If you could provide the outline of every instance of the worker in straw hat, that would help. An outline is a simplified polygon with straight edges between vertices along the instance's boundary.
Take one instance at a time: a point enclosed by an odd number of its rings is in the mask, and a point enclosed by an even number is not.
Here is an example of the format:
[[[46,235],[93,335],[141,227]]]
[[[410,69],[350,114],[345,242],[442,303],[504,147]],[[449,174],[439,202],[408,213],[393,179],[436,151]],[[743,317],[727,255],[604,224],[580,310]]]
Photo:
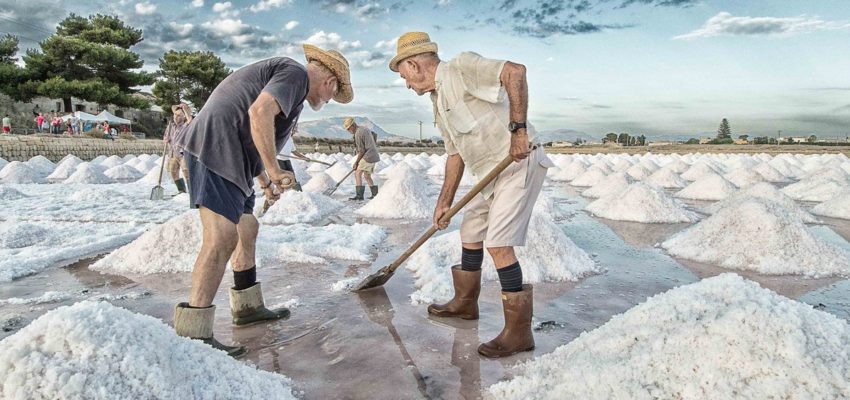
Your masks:
[[[172,114],[172,120],[168,125],[163,136],[163,140],[168,144],[169,148],[167,155],[168,159],[167,169],[179,193],[186,193],[186,183],[188,180],[188,171],[185,164],[181,149],[176,144],[179,138],[193,118],[188,104],[184,103],[171,106]],[[183,178],[179,177],[182,170]]]
[[[191,290],[188,302],[178,304],[175,309],[174,326],[179,335],[199,339],[234,356],[245,354],[246,348],[223,345],[213,338],[214,305],[213,300],[222,279],[227,263],[231,263],[234,284],[230,291],[230,303],[233,325],[240,326],[259,322],[289,318],[289,309],[268,310],[264,305],[260,284],[256,279],[255,248],[258,231],[258,220],[252,215],[255,198],[252,181],[256,178],[267,199],[276,200],[282,191],[295,183],[294,173],[280,169],[276,158],[297,122],[305,101],[317,112],[332,99],[339,103],[349,103],[353,98],[348,61],[339,53],[304,44],[307,66],[285,57],[275,57],[245,66],[232,73],[217,86],[178,144],[184,151],[190,178],[189,184],[190,204],[199,209],[203,230],[203,242],[193,269]]]
[[[358,126],[352,117],[346,117],[343,122],[343,128],[353,135],[355,146],[357,153],[353,168],[355,172],[355,196],[348,200],[364,200],[365,187],[363,184],[363,179],[369,184],[372,199],[378,194],[378,187],[373,181],[371,175],[374,170],[375,164],[380,161],[380,158],[372,131],[363,126]]]
[[[496,266],[502,290],[505,327],[496,338],[479,346],[478,352],[487,357],[503,357],[535,348],[531,327],[533,307],[532,285],[523,285],[522,271],[513,247],[524,246],[533,207],[540,192],[547,169],[554,166],[541,147],[534,145],[535,130],[527,120],[528,94],[525,66],[508,61],[489,59],[472,52],[465,52],[445,63],[438,57],[438,45],[424,32],[409,32],[398,38],[397,55],[389,62],[389,68],[404,79],[408,88],[420,95],[430,94],[436,121],[444,141],[447,154],[445,178],[432,219],[438,229],[445,229],[449,223],[439,221],[450,208],[465,169],[469,169],[475,177],[482,178],[509,154],[515,161],[467,205],[460,229],[462,251],[461,264],[452,267],[455,295],[447,304],[431,304],[427,312],[436,316],[477,320],[483,250],[485,245]]]

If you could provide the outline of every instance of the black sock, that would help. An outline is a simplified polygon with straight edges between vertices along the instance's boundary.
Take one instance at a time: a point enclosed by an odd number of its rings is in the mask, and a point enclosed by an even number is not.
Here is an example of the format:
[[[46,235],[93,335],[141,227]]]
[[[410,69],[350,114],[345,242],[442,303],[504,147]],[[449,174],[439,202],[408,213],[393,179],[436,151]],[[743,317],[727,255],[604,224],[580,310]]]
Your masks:
[[[518,292],[522,291],[522,281],[523,283],[522,271],[518,261],[502,269],[497,269],[497,271],[503,292]]]
[[[243,290],[248,288],[256,284],[256,266],[244,271],[233,271],[234,281],[234,290]]]
[[[483,264],[484,250],[482,249],[469,249],[465,248],[462,248],[462,252],[461,269],[464,271],[468,271],[472,272],[481,270],[482,262]]]

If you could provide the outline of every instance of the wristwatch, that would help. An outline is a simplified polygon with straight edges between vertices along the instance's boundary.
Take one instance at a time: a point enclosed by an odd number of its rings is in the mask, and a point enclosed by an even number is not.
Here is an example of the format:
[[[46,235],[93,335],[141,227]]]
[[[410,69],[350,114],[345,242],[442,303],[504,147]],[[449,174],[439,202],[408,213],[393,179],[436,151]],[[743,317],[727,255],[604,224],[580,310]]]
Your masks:
[[[526,123],[524,122],[515,122],[511,121],[509,125],[509,130],[512,134],[516,134],[518,130],[522,129],[526,129]]]

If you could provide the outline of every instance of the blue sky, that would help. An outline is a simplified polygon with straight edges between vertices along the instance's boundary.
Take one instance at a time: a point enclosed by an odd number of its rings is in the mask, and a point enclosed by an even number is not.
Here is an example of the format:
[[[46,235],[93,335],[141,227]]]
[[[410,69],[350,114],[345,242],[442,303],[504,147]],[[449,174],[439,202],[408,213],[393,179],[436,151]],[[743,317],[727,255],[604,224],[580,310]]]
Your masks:
[[[425,121],[425,137],[438,135],[432,124],[430,101],[407,90],[386,66],[400,34],[411,30],[427,31],[439,43],[441,57],[448,60],[461,51],[473,50],[487,57],[508,59],[528,66],[530,93],[530,119],[540,130],[571,129],[602,137],[608,131],[653,135],[671,134],[692,135],[715,131],[722,117],[729,118],[734,134],[775,135],[780,128],[784,135],[850,136],[850,3],[846,0],[791,1],[627,0],[502,0],[489,2],[449,0],[389,1],[340,0],[114,1],[0,0],[0,31],[21,34],[23,48],[46,36],[67,12],[116,14],[144,31],[145,41],[135,49],[147,59],[146,68],[155,69],[157,58],[167,49],[212,50],[233,68],[264,58],[282,54],[302,61],[301,42],[339,49],[352,62],[355,99],[350,105],[331,105],[318,114],[305,110],[304,120],[351,114],[368,116],[392,133],[418,136],[417,120]]]

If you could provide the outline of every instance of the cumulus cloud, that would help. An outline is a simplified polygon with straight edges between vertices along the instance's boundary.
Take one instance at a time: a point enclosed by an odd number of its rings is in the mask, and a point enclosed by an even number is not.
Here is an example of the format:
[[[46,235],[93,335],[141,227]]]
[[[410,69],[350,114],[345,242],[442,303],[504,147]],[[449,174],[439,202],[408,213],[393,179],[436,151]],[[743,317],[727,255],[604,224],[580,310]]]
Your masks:
[[[283,6],[292,4],[292,0],[261,0],[257,3],[249,7],[250,11],[256,13],[258,12],[271,10],[273,8],[279,8]]]
[[[135,3],[135,12],[140,15],[150,15],[156,12],[157,6],[148,2],[142,3]]]
[[[299,22],[295,20],[292,20],[288,22],[284,26],[286,30],[291,30],[293,29],[299,25]]]
[[[225,2],[218,2],[213,4],[212,10],[215,12],[224,12],[231,9],[233,4],[229,1]]]
[[[843,29],[850,29],[850,24],[825,21],[817,17],[803,15],[796,17],[753,17],[745,16],[737,17],[727,12],[721,12],[707,20],[703,27],[686,34],[673,37],[678,40],[692,40],[720,36],[787,36],[795,34],[826,30]]]
[[[306,39],[303,43],[312,44],[325,49],[333,49],[342,53],[346,58],[352,67],[364,69],[368,69],[386,65],[389,59],[394,55],[395,47],[395,39],[384,41],[380,41],[370,48],[363,45],[360,40],[348,41],[343,39],[338,33],[332,32],[318,31]],[[392,47],[388,47],[388,43],[392,43]]]
[[[332,32],[327,33],[322,30],[320,30],[309,37],[303,42],[314,45],[326,49],[334,49],[342,52],[355,49],[359,49],[362,45],[359,40],[353,41],[345,41],[338,33]]]
[[[383,7],[378,3],[368,3],[363,5],[356,8],[355,14],[358,19],[362,21],[367,21],[372,19],[383,15],[388,14],[389,10]]]
[[[191,2],[191,6],[197,8],[203,7],[204,5],[204,0],[192,0]]]

